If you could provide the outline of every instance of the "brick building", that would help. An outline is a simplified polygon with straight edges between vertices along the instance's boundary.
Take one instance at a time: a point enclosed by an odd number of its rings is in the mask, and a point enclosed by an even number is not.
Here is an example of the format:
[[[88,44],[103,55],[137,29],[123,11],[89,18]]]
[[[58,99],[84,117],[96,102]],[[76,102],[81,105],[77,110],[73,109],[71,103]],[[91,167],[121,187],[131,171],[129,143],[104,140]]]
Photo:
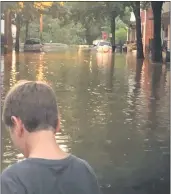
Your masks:
[[[154,30],[153,29],[153,13],[152,8],[148,8],[147,10],[141,10],[140,14],[141,16],[141,22],[142,38],[144,53],[148,52],[150,47],[150,41],[153,37]],[[162,18],[161,35],[161,39],[163,45],[163,41],[167,41],[167,47],[170,52],[170,2],[164,2],[162,10]],[[131,24],[128,29],[127,34],[127,41],[132,42],[136,41],[135,22],[136,21],[131,21]]]
[[[130,42],[135,42],[136,40],[136,28],[135,17],[133,13],[134,12],[131,13],[130,24],[127,30],[127,41]]]
[[[150,41],[153,37],[153,13],[151,8],[147,9],[149,10],[145,10],[141,11],[141,23],[142,35],[142,39],[144,51],[145,53],[148,52],[150,45]]]
[[[165,41],[167,42],[167,48],[170,52],[170,2],[166,2],[163,4],[162,13],[162,25],[161,36],[162,42]]]

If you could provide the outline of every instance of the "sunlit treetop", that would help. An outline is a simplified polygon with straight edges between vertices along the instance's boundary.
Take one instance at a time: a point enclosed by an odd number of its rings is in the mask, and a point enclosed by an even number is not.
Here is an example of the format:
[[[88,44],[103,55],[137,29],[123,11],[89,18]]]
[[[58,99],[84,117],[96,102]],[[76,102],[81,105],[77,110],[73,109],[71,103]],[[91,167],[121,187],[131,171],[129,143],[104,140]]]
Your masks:
[[[18,11],[21,12],[24,7],[24,2],[18,2]]]
[[[24,1],[20,1],[18,2],[3,2],[1,6],[2,11],[7,10],[5,9],[10,9],[10,10],[22,12],[24,10],[22,9],[27,9],[29,11],[28,7],[38,9],[36,10],[44,11],[44,10],[52,7],[54,3],[53,1],[43,2],[45,1],[33,2]],[[62,2],[54,2],[56,3],[60,6],[62,7],[64,6],[64,2],[60,1]]]
[[[20,8],[23,8],[24,6],[24,2],[18,2]]]
[[[48,8],[52,6],[53,2],[34,2],[34,7],[40,10],[45,10],[43,9]]]
[[[64,6],[64,2],[59,2],[60,7],[61,6]]]
[[[52,6],[54,2],[46,2],[42,1],[44,2],[34,2],[34,7],[40,10],[43,10]],[[60,6],[63,6],[64,4],[64,2],[58,2]]]

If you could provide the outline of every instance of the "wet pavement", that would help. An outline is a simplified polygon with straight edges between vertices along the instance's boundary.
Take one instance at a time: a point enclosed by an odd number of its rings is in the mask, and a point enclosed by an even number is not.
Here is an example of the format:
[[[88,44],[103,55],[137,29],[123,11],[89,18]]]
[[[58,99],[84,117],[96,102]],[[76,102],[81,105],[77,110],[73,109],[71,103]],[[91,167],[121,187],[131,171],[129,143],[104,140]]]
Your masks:
[[[169,194],[170,174],[170,107],[170,72],[164,64],[150,64],[149,60],[141,61],[136,61],[134,54],[125,55],[121,54],[112,55],[107,53],[91,53],[90,51],[74,50],[67,50],[62,52],[40,53],[21,53],[18,55],[10,54],[1,59],[1,80],[2,100],[6,93],[17,81],[22,79],[47,81],[54,89],[57,96],[61,118],[61,132],[56,135],[57,141],[64,150],[72,153],[88,161],[95,170],[104,194]],[[7,130],[2,125],[2,169],[21,159],[22,155],[16,150],[13,147]]]

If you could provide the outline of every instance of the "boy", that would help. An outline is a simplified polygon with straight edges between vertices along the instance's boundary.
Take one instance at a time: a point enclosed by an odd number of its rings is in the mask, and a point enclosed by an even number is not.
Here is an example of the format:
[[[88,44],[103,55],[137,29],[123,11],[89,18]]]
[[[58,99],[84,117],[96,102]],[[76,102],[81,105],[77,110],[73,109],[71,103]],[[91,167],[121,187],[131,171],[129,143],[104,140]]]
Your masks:
[[[94,173],[91,167],[84,161],[72,155],[63,152],[56,143],[55,136],[59,121],[58,116],[58,112],[56,98],[52,88],[45,83],[41,82],[27,81],[21,81],[9,91],[6,97],[3,110],[3,121],[9,129],[11,138],[14,144],[24,155],[26,159],[13,165],[5,170],[1,175],[1,186],[2,194],[78,194],[99,194],[100,192],[98,184]]]

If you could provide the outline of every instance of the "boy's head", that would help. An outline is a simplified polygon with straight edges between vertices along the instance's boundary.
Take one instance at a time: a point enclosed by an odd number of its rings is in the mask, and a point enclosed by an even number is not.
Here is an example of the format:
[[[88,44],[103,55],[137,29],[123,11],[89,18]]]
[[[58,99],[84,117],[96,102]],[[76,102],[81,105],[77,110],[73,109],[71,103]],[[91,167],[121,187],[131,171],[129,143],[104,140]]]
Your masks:
[[[26,141],[27,136],[32,133],[40,131],[51,131],[55,133],[58,125],[58,116],[57,103],[55,95],[51,87],[45,83],[37,81],[21,81],[13,87],[8,93],[5,99],[3,110],[3,120],[5,124],[10,130],[10,134],[13,142],[16,147],[23,151]]]

